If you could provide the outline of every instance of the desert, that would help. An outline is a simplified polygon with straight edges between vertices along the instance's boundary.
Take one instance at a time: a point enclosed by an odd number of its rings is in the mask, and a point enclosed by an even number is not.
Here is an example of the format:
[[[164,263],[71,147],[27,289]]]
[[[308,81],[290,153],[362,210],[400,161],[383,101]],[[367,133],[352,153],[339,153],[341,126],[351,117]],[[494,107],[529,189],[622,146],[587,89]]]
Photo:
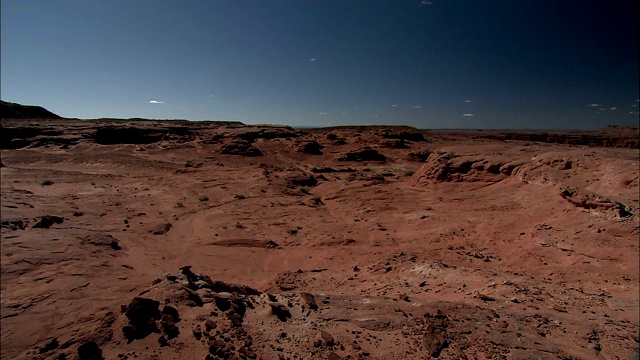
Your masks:
[[[639,356],[638,127],[610,127],[595,131],[529,131],[423,130],[402,126],[353,126],[301,129],[282,126],[216,122],[46,118],[2,118],[1,359],[482,359],[629,359]]]

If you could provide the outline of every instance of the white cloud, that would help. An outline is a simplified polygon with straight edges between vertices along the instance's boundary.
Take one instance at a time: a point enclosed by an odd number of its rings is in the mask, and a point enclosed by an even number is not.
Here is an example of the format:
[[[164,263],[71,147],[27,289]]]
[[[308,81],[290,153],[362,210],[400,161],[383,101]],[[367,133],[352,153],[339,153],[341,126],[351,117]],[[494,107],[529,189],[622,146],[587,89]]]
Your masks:
[[[611,107],[609,110],[616,111],[614,110],[618,110],[617,107]]]
[[[212,94],[210,94],[209,97],[212,98],[215,96]]]
[[[316,58],[311,58],[310,57],[309,62],[315,62],[316,60]]]
[[[390,106],[392,107],[396,107],[399,105],[394,104],[392,105]]]
[[[473,117],[476,115],[472,113],[466,113],[461,116],[466,117]]]
[[[473,102],[469,99],[467,99],[463,102],[468,103],[470,103]]]
[[[424,0],[420,2],[420,5],[431,5],[432,3],[432,1]]]
[[[344,112],[340,114],[344,115],[348,115],[350,113],[346,112]]]
[[[165,102],[155,100],[151,100],[147,102],[150,104],[165,104]]]
[[[322,115],[327,115],[327,113],[325,112],[320,112],[317,114]]]
[[[631,105],[631,107],[638,107],[636,106],[638,105],[635,104]]]
[[[593,103],[587,106],[591,107],[600,107],[603,105],[599,104]]]
[[[411,107],[415,109],[419,109],[423,106],[413,106]]]

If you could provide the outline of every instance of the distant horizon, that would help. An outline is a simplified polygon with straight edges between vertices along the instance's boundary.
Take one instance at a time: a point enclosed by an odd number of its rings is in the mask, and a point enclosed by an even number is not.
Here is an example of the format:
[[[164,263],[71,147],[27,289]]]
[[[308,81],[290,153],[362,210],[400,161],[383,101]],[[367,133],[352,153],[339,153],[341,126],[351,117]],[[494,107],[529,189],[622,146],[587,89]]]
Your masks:
[[[483,127],[438,127],[424,128],[402,123],[379,123],[375,124],[359,123],[346,124],[324,125],[292,125],[284,123],[275,122],[267,123],[247,122],[239,120],[213,119],[197,119],[175,118],[156,118],[134,117],[101,117],[89,118],[69,117],[61,116],[62,119],[90,121],[95,120],[133,120],[164,121],[179,121],[202,122],[223,122],[240,123],[246,125],[258,126],[262,125],[269,126],[287,126],[301,129],[308,128],[313,129],[343,127],[392,126],[403,127],[401,126],[412,127],[421,130],[448,130],[471,131],[481,130],[492,131],[539,131],[543,130],[556,131],[592,131],[610,127],[640,127],[640,123],[632,124],[605,124],[596,128],[592,127],[588,128],[584,127],[566,128],[557,127],[553,128],[537,128],[515,127],[511,128],[505,127],[497,127],[493,128]],[[27,106],[39,106],[59,116],[57,112],[36,104],[21,104],[13,101],[9,101],[2,99],[2,101]]]
[[[277,123],[292,126],[319,126],[404,124],[418,128],[535,129],[596,129],[609,125],[635,126],[640,119],[639,88],[639,2],[617,1],[496,0],[488,3],[469,0],[325,1],[321,2],[192,0],[187,2],[166,2],[113,0],[102,2],[3,0],[0,4],[0,90],[7,101],[40,106],[67,118],[132,118],[237,121],[248,124]]]
[[[409,127],[424,131],[522,131],[526,132],[531,131],[591,131],[609,128],[623,127],[628,128],[640,128],[640,124],[634,125],[616,125],[614,124],[606,125],[596,129],[572,128],[556,128],[552,129],[548,128],[421,128],[401,123],[391,124],[352,124],[315,126],[313,125],[289,125],[281,123],[247,123],[240,121],[231,120],[187,119],[174,118],[168,119],[140,118],[141,117],[117,118],[108,117],[90,118],[61,117],[62,120],[97,121],[102,120],[125,121],[139,120],[146,121],[176,121],[199,122],[224,122],[235,123],[252,126],[287,126],[296,129],[319,129],[349,127]],[[34,104],[21,104],[10,101],[3,100],[1,101],[26,106],[31,106],[42,107]],[[58,116],[55,112],[45,108],[45,110],[50,111]]]

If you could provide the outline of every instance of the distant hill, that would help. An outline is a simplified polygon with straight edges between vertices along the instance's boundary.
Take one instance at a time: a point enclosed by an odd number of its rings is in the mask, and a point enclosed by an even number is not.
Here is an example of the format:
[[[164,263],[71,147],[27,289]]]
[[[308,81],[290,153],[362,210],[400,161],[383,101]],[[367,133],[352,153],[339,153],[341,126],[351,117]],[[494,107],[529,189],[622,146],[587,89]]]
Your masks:
[[[37,118],[56,119],[60,119],[61,117],[49,111],[42,107],[36,106],[31,106],[8,102],[2,101],[0,99],[0,118]]]

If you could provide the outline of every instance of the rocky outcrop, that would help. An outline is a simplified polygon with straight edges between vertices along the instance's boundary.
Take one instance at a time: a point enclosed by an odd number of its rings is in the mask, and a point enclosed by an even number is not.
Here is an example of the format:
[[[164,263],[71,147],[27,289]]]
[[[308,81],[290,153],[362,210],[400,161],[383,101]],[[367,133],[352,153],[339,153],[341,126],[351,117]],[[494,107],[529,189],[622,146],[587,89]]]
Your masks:
[[[295,138],[301,135],[297,131],[287,126],[263,125],[258,125],[254,126],[247,126],[233,129],[233,130],[227,133],[228,136],[247,141],[251,143],[255,142],[258,139],[265,139],[267,140],[281,138]]]
[[[633,216],[631,208],[626,205],[619,202],[614,199],[608,197],[604,197],[598,194],[584,190],[566,188],[560,192],[560,196],[577,207],[588,209],[598,209],[606,211],[614,211],[619,218],[627,218]]]
[[[453,152],[437,151],[428,156],[427,160],[408,182],[415,186],[425,186],[445,182],[478,182],[495,183],[510,178],[515,178],[526,183],[539,184],[551,184],[561,188],[559,195],[574,206],[584,209],[604,213],[606,218],[625,219],[633,216],[636,210],[620,201],[612,194],[606,195],[606,188],[603,195],[586,189],[584,184],[578,187],[572,178],[582,171],[602,171],[585,165],[584,152],[547,152],[533,155],[515,153],[510,156],[504,155],[458,155]],[[607,170],[608,181],[617,181],[620,185],[637,186],[637,173],[630,169],[626,171],[622,170],[615,171]],[[621,169],[622,164],[617,164],[615,168]]]
[[[192,131],[185,127],[169,127],[159,128],[157,127],[151,128],[124,126],[123,127],[115,126],[106,126],[97,129],[94,136],[94,141],[99,144],[105,145],[124,144],[150,144],[164,140],[181,139],[185,138],[192,139]]]
[[[386,156],[373,149],[369,147],[365,147],[356,151],[346,153],[338,158],[339,161],[354,161],[358,162],[367,161],[386,161]]]
[[[534,142],[555,143],[569,145],[577,145],[597,147],[608,147],[629,148],[640,149],[640,139],[637,132],[632,136],[620,134],[604,134],[596,132],[577,132],[572,134],[562,133],[551,133],[541,132],[537,133],[517,132],[502,133],[495,135],[494,134],[483,136],[483,138],[506,141],[511,140]]]
[[[192,272],[190,266],[183,266],[179,274],[166,274],[153,282],[153,286],[143,292],[144,296],[135,297],[127,306],[122,306],[127,321],[122,328],[122,333],[129,343],[139,339],[143,339],[152,334],[159,334],[157,341],[160,347],[172,347],[185,341],[186,332],[182,331],[184,321],[180,315],[182,306],[193,307],[189,297],[185,297],[185,292],[199,298],[202,305],[207,304],[207,308],[201,307],[204,315],[186,320],[191,330],[187,333],[199,340],[205,338],[203,344],[212,356],[223,358],[256,358],[255,351],[252,347],[252,338],[243,327],[245,314],[254,307],[253,302],[259,300],[260,292],[250,287],[211,280],[208,276]]]
[[[380,142],[380,146],[387,148],[398,149],[404,149],[409,148],[409,147],[403,139],[385,139],[387,140],[383,140]]]
[[[425,137],[424,137],[423,133],[417,130],[405,131],[390,131],[384,132],[380,135],[386,139],[395,139],[418,142],[426,141]]]
[[[222,154],[243,156],[252,157],[263,156],[262,152],[257,148],[253,146],[250,142],[243,140],[236,140],[228,144],[222,146],[221,152]]]
[[[425,185],[429,183],[469,181],[498,181],[511,174],[515,167],[515,163],[511,163],[505,159],[498,158],[488,159],[477,157],[458,156],[454,153],[448,153],[441,151],[429,155],[425,164],[413,176],[411,181],[415,185]]]
[[[77,136],[63,136],[62,132],[58,130],[45,127],[22,126],[14,127],[3,127],[0,133],[0,149],[18,149],[30,146],[35,143],[44,144],[72,144],[77,142],[80,138]]]

